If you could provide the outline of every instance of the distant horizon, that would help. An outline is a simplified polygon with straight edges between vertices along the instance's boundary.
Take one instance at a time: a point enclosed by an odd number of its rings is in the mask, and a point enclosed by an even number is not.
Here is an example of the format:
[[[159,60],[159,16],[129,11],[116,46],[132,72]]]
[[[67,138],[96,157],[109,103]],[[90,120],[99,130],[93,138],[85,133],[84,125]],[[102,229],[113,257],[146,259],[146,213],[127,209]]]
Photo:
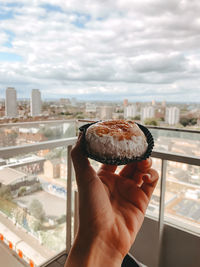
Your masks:
[[[54,102],[53,101],[57,102],[61,100],[59,99],[67,99],[72,100],[72,98],[74,98],[79,102],[95,102],[115,103],[123,103],[124,99],[127,99],[126,97],[122,99],[114,99],[116,100],[110,99],[99,99],[93,98],[95,99],[86,98],[82,98],[79,96],[70,96],[66,97],[66,96],[61,97],[63,96],[56,98],[45,98],[43,97],[41,98],[42,102],[50,101]],[[150,103],[153,101],[157,102],[155,103],[160,103],[164,102],[167,104],[199,104],[200,106],[200,101],[175,101],[157,100],[153,99],[149,100],[142,100],[144,101],[138,100],[132,100],[128,99],[128,104],[129,103]],[[19,97],[18,99],[17,97],[17,102],[20,101],[30,101],[30,97],[27,97],[23,98]],[[0,98],[0,102],[4,102],[5,100],[5,98]]]

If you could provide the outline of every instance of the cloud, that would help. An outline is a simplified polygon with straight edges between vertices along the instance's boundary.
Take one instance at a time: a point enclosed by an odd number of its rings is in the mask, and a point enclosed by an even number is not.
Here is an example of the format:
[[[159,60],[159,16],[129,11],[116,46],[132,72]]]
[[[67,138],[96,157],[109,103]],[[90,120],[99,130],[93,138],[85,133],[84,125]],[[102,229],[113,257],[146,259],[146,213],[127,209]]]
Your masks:
[[[31,88],[40,88],[44,97],[53,96],[65,96],[74,95],[95,96],[101,98],[103,94],[112,99],[112,95],[117,97],[136,96],[144,100],[147,96],[163,98],[167,95],[179,95],[183,94],[186,99],[192,99],[196,101],[200,82],[200,54],[199,49],[200,37],[199,33],[200,25],[199,15],[200,11],[200,2],[193,0],[170,1],[152,0],[131,1],[127,0],[110,1],[72,0],[67,1],[61,0],[20,1],[2,0],[0,9],[3,16],[0,22],[0,89],[4,89],[8,86],[14,86],[25,95],[29,96]]]

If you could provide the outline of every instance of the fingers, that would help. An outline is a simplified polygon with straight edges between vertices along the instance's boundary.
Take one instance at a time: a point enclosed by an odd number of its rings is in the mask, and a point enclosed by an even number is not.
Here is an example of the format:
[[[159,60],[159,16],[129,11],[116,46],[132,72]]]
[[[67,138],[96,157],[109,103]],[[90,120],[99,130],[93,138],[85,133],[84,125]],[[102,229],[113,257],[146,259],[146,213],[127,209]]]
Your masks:
[[[153,169],[149,169],[146,173],[142,173],[140,174],[143,181],[141,187],[137,184],[135,180],[129,179],[122,177],[121,178],[117,180],[117,185],[119,192],[124,199],[125,199],[136,207],[144,214],[145,212],[151,196],[156,186],[158,179],[158,175],[157,171]]]
[[[137,185],[140,186],[141,186],[141,185],[143,182],[143,178],[146,174],[146,173],[138,171],[139,170],[136,170],[133,176],[132,180],[134,180]]]
[[[136,170],[137,164],[138,163],[135,162],[128,164],[125,166],[123,168],[119,173],[119,175],[127,178],[132,178],[135,170]]]
[[[119,175],[124,177],[132,179],[134,175],[135,178],[136,177],[135,172],[144,173],[149,169],[150,169],[152,165],[152,161],[151,158],[149,158],[140,162],[135,162],[128,164],[120,171]]]
[[[83,182],[87,180],[87,179],[91,179],[91,176],[93,175],[90,175],[91,171],[94,171],[90,164],[89,160],[88,159],[84,154],[83,150],[83,146],[84,138],[82,133],[80,133],[78,138],[77,142],[73,148],[71,152],[71,155],[75,171],[76,175],[77,183],[80,184],[83,180]]]
[[[137,162],[137,169],[140,171],[144,172],[149,169],[151,168],[152,164],[152,159],[150,158],[147,159],[139,162]]]
[[[143,183],[141,187],[141,188],[145,194],[148,196],[149,200],[156,186],[159,176],[157,171],[153,169],[149,169],[145,175],[143,177]]]
[[[105,171],[112,173],[114,173],[116,171],[117,167],[118,166],[114,165],[102,164],[98,171],[98,173],[102,173],[100,172]]]

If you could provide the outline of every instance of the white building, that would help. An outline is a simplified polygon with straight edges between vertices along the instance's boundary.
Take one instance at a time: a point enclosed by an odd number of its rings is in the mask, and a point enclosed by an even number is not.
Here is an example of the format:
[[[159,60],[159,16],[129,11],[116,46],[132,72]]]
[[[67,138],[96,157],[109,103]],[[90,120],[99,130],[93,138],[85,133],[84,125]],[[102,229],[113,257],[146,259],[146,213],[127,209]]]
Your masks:
[[[39,116],[41,113],[41,94],[39,90],[37,89],[33,89],[31,95],[30,107],[31,109],[31,115],[32,117],[37,116]]]
[[[86,113],[95,113],[96,112],[96,108],[97,108],[95,104],[91,103],[86,103],[86,105],[85,109]]]
[[[108,119],[112,119],[113,107],[111,106],[101,106],[99,111],[100,113],[99,115],[101,120]]]
[[[167,123],[170,125],[174,125],[178,123],[179,123],[180,117],[180,112],[179,108],[175,107],[168,107],[170,108],[166,108],[165,121]]]
[[[124,108],[124,118],[129,118],[137,116],[137,109],[136,105],[128,105],[128,106]]]
[[[154,118],[155,116],[155,108],[152,106],[147,106],[143,108],[142,107],[141,114],[141,120],[144,121],[146,119],[150,118]]]
[[[5,115],[8,117],[17,117],[17,94],[15,88],[10,87],[9,86],[6,90],[5,108]]]

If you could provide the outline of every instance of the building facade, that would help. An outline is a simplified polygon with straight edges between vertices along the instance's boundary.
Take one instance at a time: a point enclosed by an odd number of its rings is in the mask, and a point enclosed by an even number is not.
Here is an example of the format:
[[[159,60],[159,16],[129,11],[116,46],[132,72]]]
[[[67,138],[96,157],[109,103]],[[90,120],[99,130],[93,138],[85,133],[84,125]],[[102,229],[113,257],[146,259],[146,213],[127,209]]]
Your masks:
[[[99,116],[101,120],[106,119],[112,119],[113,107],[111,106],[101,106],[99,112],[100,112]]]
[[[10,87],[9,86],[6,90],[5,108],[5,113],[6,117],[13,118],[13,117],[17,117],[17,94],[15,88]]]
[[[31,116],[33,117],[41,115],[41,94],[39,90],[37,89],[33,89],[31,93],[31,102],[30,100]]]
[[[179,108],[175,107],[168,107],[170,108],[166,108],[165,121],[167,123],[170,125],[174,125],[178,123],[179,123],[180,117],[180,112]]]
[[[136,116],[137,116],[137,109],[136,105],[128,105],[128,106],[124,108],[124,118],[132,118]]]
[[[144,121],[146,119],[150,118],[154,118],[155,116],[155,108],[152,106],[148,106],[143,108],[142,107],[141,114],[141,120]]]

